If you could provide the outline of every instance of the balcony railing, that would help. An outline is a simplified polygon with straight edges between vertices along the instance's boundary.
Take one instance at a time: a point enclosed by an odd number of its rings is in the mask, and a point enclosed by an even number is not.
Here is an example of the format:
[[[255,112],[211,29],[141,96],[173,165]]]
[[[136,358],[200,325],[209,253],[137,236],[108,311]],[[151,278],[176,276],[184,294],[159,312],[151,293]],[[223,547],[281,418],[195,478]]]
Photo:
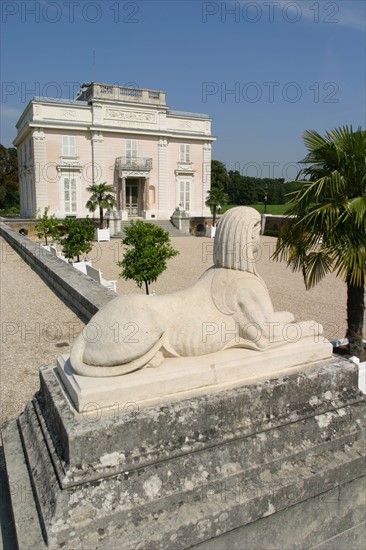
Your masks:
[[[116,168],[124,170],[131,170],[135,171],[142,170],[152,170],[152,158],[136,157],[137,158],[121,157],[117,157],[116,160]]]

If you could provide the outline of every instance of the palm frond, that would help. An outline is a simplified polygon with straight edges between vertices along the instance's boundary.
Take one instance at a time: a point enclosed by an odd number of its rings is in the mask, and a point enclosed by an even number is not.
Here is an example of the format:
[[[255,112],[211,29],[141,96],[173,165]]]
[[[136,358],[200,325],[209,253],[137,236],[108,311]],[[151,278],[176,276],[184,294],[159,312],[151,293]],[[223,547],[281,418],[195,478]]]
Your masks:
[[[360,231],[364,231],[366,234],[366,195],[363,196],[355,197],[348,202],[347,207],[347,215],[350,217],[354,217],[355,224],[359,227]]]
[[[86,204],[86,208],[90,211],[93,212],[96,210],[97,206],[97,202],[93,201],[94,200],[89,199]]]
[[[365,268],[366,224],[366,132],[359,127],[355,132],[350,125],[327,132],[322,136],[314,130],[304,132],[303,138],[308,150],[306,157],[301,162],[307,166],[300,173],[309,179],[302,180],[302,188],[290,194],[289,208],[288,212],[289,220],[285,229],[281,232],[273,258],[284,261],[294,270],[303,272],[305,283],[308,289],[315,284],[330,270],[334,270],[338,276],[352,281],[356,284],[362,284]]]
[[[312,252],[307,255],[306,260],[303,264],[303,273],[306,289],[309,289],[313,287],[317,284],[323,279],[325,275],[331,272],[333,267],[333,257],[329,255],[322,250]]]
[[[317,132],[314,130],[306,130],[303,134],[303,141],[305,145],[308,149],[309,151],[308,156],[312,154],[314,150],[317,150],[322,148],[326,146],[327,144],[327,140]]]

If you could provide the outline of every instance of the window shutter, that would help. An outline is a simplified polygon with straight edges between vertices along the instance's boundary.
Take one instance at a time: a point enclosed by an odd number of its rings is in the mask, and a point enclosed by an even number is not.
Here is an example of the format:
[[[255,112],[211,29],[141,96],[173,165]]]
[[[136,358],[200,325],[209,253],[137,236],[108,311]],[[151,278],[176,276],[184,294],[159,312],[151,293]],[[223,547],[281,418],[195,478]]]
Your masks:
[[[69,188],[69,180],[68,178],[64,178],[64,198],[65,212],[68,212],[69,210],[70,195]]]
[[[181,144],[180,147],[180,161],[183,162],[185,161],[185,148],[184,144]]]
[[[71,212],[76,213],[77,209],[77,195],[76,184],[76,180],[77,179],[73,178],[71,180]]]
[[[69,155],[72,156],[76,156],[76,137],[74,136],[69,136]]]
[[[62,156],[76,156],[76,136],[62,136]]]
[[[137,140],[126,140],[126,156],[127,160],[137,159]]]
[[[190,162],[190,145],[188,144],[181,144],[180,147],[180,162]]]
[[[180,188],[179,203],[182,207],[184,210],[184,181],[180,181]]]
[[[186,184],[186,188],[185,201],[186,207],[185,209],[189,211],[190,207],[190,182],[187,181]]]

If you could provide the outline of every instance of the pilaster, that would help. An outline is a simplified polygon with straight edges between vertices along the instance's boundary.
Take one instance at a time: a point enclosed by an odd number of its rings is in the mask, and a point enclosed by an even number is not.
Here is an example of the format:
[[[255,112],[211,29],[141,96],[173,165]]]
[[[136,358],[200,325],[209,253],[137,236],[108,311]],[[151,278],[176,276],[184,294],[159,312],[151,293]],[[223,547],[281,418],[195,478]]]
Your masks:
[[[92,121],[93,125],[98,125],[102,123],[103,119],[103,105],[99,103],[94,103],[93,101],[92,106]]]
[[[46,164],[46,155],[45,136],[43,128],[35,128],[32,133],[33,148],[34,168],[34,179],[32,183],[31,195],[30,198],[33,212],[37,212],[38,208],[42,210],[48,206],[48,183],[50,183],[47,176],[48,172]]]
[[[203,146],[203,155],[202,178],[202,204],[201,206],[203,215],[211,215],[209,208],[204,204],[207,198],[207,194],[210,189],[211,185],[211,154],[212,146],[210,142],[205,142]]]
[[[105,161],[104,142],[104,138],[102,133],[98,132],[93,132],[92,137],[92,144],[93,174],[93,183],[99,184],[106,181]],[[110,184],[112,182],[106,182]]]
[[[145,212],[149,210],[150,210],[149,191],[149,182],[150,182],[149,178],[145,178],[144,185],[144,208]]]
[[[211,185],[211,150],[212,148],[211,143],[207,142],[203,145],[203,170],[202,168],[203,189],[205,196],[210,189]]]
[[[161,138],[158,143],[158,205],[159,217],[162,212],[166,212],[168,209],[168,161],[167,157],[168,147],[168,140],[165,138]]]
[[[120,196],[121,206],[121,210],[125,210],[126,206],[126,178],[124,177],[122,177],[121,182],[121,192]]]

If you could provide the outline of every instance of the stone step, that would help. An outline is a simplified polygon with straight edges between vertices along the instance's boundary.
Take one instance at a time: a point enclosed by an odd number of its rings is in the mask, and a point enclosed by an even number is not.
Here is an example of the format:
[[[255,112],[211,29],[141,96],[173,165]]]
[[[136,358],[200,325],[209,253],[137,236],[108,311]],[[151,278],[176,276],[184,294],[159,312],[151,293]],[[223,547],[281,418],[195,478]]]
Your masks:
[[[146,223],[150,223],[156,226],[160,227],[169,233],[170,237],[190,237],[190,235],[187,235],[178,230],[169,220],[141,220]],[[125,237],[125,233],[124,229],[130,225],[131,221],[121,221],[121,231],[112,236],[111,238],[116,239],[122,239]],[[139,219],[141,218],[136,218]]]
[[[211,536],[231,536],[236,529],[247,530],[252,523],[271,517],[278,532],[282,526],[281,513],[297,505],[296,523],[309,525],[299,548],[309,548],[338,533],[339,514],[333,521],[331,513],[316,520],[322,509],[335,499],[336,510],[343,510],[343,532],[361,522],[364,488],[359,482],[364,473],[364,443],[361,432],[365,403],[355,384],[355,368],[334,364],[264,382],[206,396],[144,408],[122,414],[92,418],[96,423],[86,422],[85,415],[72,414],[64,402],[52,366],[41,370],[43,395],[28,404],[26,411],[19,419],[19,426],[36,499],[47,536],[48,547],[54,549],[68,545],[76,550],[88,547],[104,550],[123,546],[127,550],[158,548],[183,548],[244,548],[243,544],[213,546]],[[54,429],[61,418],[54,419],[53,410],[56,404],[63,417],[64,427],[73,440],[68,448],[52,447],[61,440]],[[4,433],[5,455],[9,457],[17,426]],[[19,484],[18,471],[11,468],[10,485],[14,493]],[[113,425],[123,443],[119,449],[110,429]],[[144,418],[149,418],[156,431],[144,427]],[[271,548],[294,548],[291,541]],[[15,522],[24,530],[30,523]],[[325,519],[330,532],[323,536]],[[237,403],[241,403],[241,411],[231,409]],[[161,444],[154,448],[153,437]],[[132,430],[129,435],[125,430],[128,424]],[[309,529],[314,533],[309,544]],[[344,522],[351,514],[353,521]],[[220,434],[214,432],[221,424]],[[256,532],[261,533],[261,523]]]

